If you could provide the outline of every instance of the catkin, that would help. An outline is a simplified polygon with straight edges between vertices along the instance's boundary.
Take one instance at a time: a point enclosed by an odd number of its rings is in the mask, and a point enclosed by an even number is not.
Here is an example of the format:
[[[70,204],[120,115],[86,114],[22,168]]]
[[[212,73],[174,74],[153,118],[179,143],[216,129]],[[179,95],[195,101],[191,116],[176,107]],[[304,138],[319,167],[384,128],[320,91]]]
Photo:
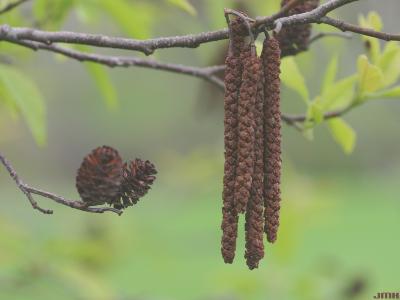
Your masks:
[[[238,213],[244,213],[246,209],[247,203],[250,197],[254,167],[254,152],[255,132],[254,115],[258,82],[260,78],[261,64],[259,58],[253,53],[244,50],[243,55],[243,66],[242,83],[239,94],[238,117],[239,118],[238,129],[239,134],[238,141],[238,153],[235,183],[235,207]]]
[[[251,196],[247,205],[246,214],[245,216],[246,220],[245,226],[246,232],[246,250],[245,255],[247,266],[251,269],[257,268],[260,260],[264,257],[264,246],[263,242],[264,228],[264,218],[263,214],[264,206],[263,184],[264,170],[264,132],[263,128],[264,124],[263,117],[264,119],[264,106],[263,75],[258,82],[258,88],[254,114],[255,122],[255,141],[254,148],[255,161],[251,192]]]
[[[223,218],[221,226],[223,233],[221,243],[221,252],[224,259],[225,263],[232,263],[235,255],[237,233],[238,215],[234,206],[234,191],[236,172],[238,144],[238,103],[239,93],[242,77],[242,70],[243,68],[240,56],[244,46],[244,38],[241,34],[243,23],[242,19],[234,19],[231,24],[230,48],[225,62],[226,66],[224,81],[225,85],[224,108],[224,137],[225,157],[223,187],[223,206],[222,210]]]
[[[281,52],[282,57],[296,54],[302,51],[307,50],[311,33],[311,24],[298,24],[300,25],[289,26],[283,27],[276,37],[280,44]],[[287,16],[303,13],[310,11],[318,7],[320,0],[305,0],[290,10],[286,15]],[[291,0],[282,0],[281,3],[282,8],[286,4]]]
[[[264,230],[267,235],[267,240],[272,243],[276,240],[279,223],[280,201],[280,187],[281,165],[281,123],[280,100],[280,54],[279,42],[273,37],[264,41],[263,51],[261,55],[263,64],[264,74],[264,91],[265,95],[264,110],[264,132],[265,136],[264,159],[264,202],[265,208],[264,212],[265,222],[265,226]]]

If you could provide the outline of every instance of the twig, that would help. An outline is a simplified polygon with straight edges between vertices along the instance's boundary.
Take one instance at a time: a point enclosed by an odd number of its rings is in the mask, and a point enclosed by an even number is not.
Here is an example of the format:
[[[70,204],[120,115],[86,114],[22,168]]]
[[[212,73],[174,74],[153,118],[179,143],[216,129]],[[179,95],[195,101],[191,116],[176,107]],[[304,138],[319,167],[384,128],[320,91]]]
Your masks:
[[[158,49],[181,47],[186,48],[195,48],[202,44],[217,41],[228,39],[229,33],[227,28],[215,31],[179,36],[165,37],[142,40],[108,36],[104,35],[72,32],[66,31],[52,32],[20,27],[13,27],[5,24],[0,26],[0,39],[5,40],[16,39],[21,41],[26,40],[40,42],[48,45],[54,43],[66,43],[87,45],[99,47],[114,48],[129,50],[139,51],[149,55]],[[316,23],[329,12],[341,6],[358,0],[330,0],[312,11],[287,17],[283,17],[286,6],[278,13],[270,16],[257,18],[253,25],[255,30],[261,30],[260,26],[264,25],[268,27],[283,26],[289,26],[297,24]]]
[[[7,170],[11,177],[15,182],[17,186],[26,196],[31,204],[33,208],[45,214],[51,214],[54,212],[52,210],[46,209],[41,208],[33,198],[32,194],[40,195],[41,196],[52,200],[60,204],[76,209],[88,212],[95,213],[103,213],[109,211],[121,215],[123,211],[110,207],[89,207],[85,203],[80,201],[68,200],[60,196],[38,189],[32,187],[24,183],[19,177],[9,161],[0,153],[0,160]]]
[[[1,9],[0,10],[0,15],[10,11],[11,10],[28,1],[30,0],[19,0],[14,2],[9,3]]]
[[[76,50],[58,46],[59,45],[48,45],[36,42],[26,41],[20,41],[9,37],[7,41],[18,44],[35,51],[40,50],[44,50],[60,54],[79,61],[88,61],[108,66],[109,67],[127,67],[134,66],[166,71],[181,74],[189,75],[201,78],[222,88],[224,88],[223,81],[213,74],[224,70],[224,66],[200,67],[187,66],[179,64],[174,64],[158,62],[154,60],[144,59],[134,57],[112,56],[81,52]]]
[[[12,39],[6,40],[37,51],[39,49],[61,54],[79,61],[88,61],[105,65],[111,67],[124,67],[135,66],[155,69],[193,76],[201,78],[215,85],[222,91],[224,91],[224,84],[222,80],[218,78],[215,74],[225,70],[225,65],[221,65],[206,67],[196,67],[173,64],[163,63],[152,60],[130,57],[107,56],[98,54],[86,53],[71,49],[61,47],[57,45],[47,45],[40,43],[28,41],[20,41]],[[306,118],[306,115],[290,115],[282,114],[282,120],[289,125],[297,127],[297,123],[303,122]],[[325,115],[326,120],[327,119],[338,116],[338,112],[330,112]]]
[[[321,18],[320,18],[318,23],[322,23],[330,25],[335,27],[341,30],[342,31],[349,31],[360,34],[377,38],[382,40],[389,41],[393,40],[394,41],[400,41],[400,34],[390,34],[388,33],[375,31],[371,29],[367,28],[360,27],[340,20],[334,19],[326,16]]]
[[[319,32],[310,38],[309,43],[310,44],[311,44],[322,38],[329,37],[335,37],[347,39],[350,39],[354,36],[350,33],[344,32]]]

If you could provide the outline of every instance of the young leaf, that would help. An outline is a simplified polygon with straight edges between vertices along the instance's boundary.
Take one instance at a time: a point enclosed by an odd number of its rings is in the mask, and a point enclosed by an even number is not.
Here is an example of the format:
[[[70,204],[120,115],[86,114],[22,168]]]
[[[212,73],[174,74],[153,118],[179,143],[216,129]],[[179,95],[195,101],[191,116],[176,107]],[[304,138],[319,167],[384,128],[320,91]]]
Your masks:
[[[4,106],[10,114],[14,120],[18,118],[18,112],[19,114],[18,108],[15,102],[10,95],[7,89],[1,81],[0,83],[0,104],[3,104]]]
[[[25,76],[25,74],[10,66],[2,65],[0,68],[0,81],[6,92],[14,102],[25,119],[27,124],[33,135],[38,145],[44,145],[46,141],[46,127],[45,106],[43,98],[39,90],[29,77]]]
[[[308,122],[312,121],[316,124],[320,124],[323,120],[324,119],[323,112],[321,108],[319,98],[318,98],[310,104],[308,108],[307,114],[307,118],[306,122]]]
[[[92,63],[85,63],[86,68],[91,75],[97,86],[101,92],[106,104],[109,109],[115,109],[118,105],[118,100],[116,91],[106,70],[104,66]]]
[[[388,86],[394,83],[398,80],[400,73],[400,67],[399,69],[400,61],[400,48],[397,42],[391,41],[386,43],[383,53],[379,59],[377,64],[381,69],[383,73],[385,86]]]
[[[359,15],[359,25],[362,27],[372,29],[376,31],[380,31],[383,25],[381,20],[379,16],[376,12],[370,12],[366,19],[363,15]],[[368,51],[370,55],[370,57],[373,63],[376,64],[379,58],[381,53],[379,40],[375,38],[366,36],[362,36],[362,39],[368,43]]]
[[[197,16],[197,12],[193,5],[187,0],[168,0],[169,3],[181,9],[189,14],[193,16]]]
[[[378,67],[369,63],[368,58],[364,55],[360,55],[357,62],[359,80],[358,91],[359,95],[363,95],[366,93],[371,93],[375,91],[384,86],[384,80],[382,72]]]
[[[321,88],[322,93],[328,89],[334,82],[336,77],[338,66],[338,58],[335,54],[335,56],[333,56],[325,72]]]
[[[35,0],[33,6],[33,12],[36,19],[39,24],[43,27],[43,26],[48,29],[56,30],[60,28],[68,14],[73,7],[74,3],[74,0]]]
[[[397,86],[388,90],[384,90],[377,93],[371,94],[368,95],[368,98],[372,99],[391,98],[400,99],[400,86]]]
[[[328,86],[322,94],[319,101],[322,110],[325,111],[332,109],[344,108],[350,105],[353,100],[354,96],[354,85],[357,81],[358,77],[357,75],[351,75],[340,80]]]
[[[307,86],[306,86],[304,77],[301,73],[293,57],[288,57],[282,60],[281,69],[281,79],[284,84],[288,87],[292,89],[296,92],[302,97],[306,104],[310,103],[309,96],[309,92]]]
[[[355,132],[343,119],[339,118],[336,118],[328,120],[328,125],[331,133],[335,141],[341,146],[345,153],[349,154],[353,152],[355,144],[356,138],[356,134]]]
[[[151,25],[154,19],[154,11],[153,6],[145,2],[141,3],[131,1],[123,0],[100,0],[98,5],[101,5],[104,10],[107,14],[111,16],[118,26],[125,32],[131,36],[138,39],[144,39],[149,37]]]

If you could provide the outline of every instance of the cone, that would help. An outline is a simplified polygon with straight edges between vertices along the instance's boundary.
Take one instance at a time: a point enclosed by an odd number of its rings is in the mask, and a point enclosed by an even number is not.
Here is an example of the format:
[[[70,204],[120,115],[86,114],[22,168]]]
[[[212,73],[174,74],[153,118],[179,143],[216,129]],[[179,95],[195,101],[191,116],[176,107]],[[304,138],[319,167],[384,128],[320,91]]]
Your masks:
[[[107,146],[103,146],[93,150],[92,152],[85,157],[78,171],[76,179],[76,187],[82,200],[89,205],[101,205],[106,203],[111,204],[119,200],[120,194],[120,187],[122,180],[122,160],[117,150]]]
[[[122,203],[120,202],[114,204],[114,208],[126,208],[135,204],[147,193],[156,178],[155,174],[157,174],[157,172],[154,165],[148,160],[144,161],[138,158],[134,160],[124,164],[122,174],[123,179],[122,180],[121,191]]]

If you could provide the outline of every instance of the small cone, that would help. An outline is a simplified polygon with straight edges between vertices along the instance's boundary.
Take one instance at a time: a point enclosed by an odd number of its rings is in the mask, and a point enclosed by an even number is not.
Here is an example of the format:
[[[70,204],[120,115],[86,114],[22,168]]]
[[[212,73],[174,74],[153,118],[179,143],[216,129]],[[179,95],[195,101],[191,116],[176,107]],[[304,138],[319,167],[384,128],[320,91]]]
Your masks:
[[[141,197],[145,195],[151,187],[152,184],[156,178],[155,174],[157,174],[157,172],[154,165],[148,160],[144,161],[140,159],[136,159],[124,164],[122,174],[123,179],[121,189],[122,204],[121,202],[115,204],[114,207],[119,208],[125,208],[133,205],[137,203]]]
[[[76,179],[76,187],[82,200],[89,205],[101,205],[106,203],[111,204],[119,200],[120,194],[120,187],[122,180],[122,160],[117,150],[107,146],[103,146],[93,150],[92,152],[85,157],[78,171]]]

